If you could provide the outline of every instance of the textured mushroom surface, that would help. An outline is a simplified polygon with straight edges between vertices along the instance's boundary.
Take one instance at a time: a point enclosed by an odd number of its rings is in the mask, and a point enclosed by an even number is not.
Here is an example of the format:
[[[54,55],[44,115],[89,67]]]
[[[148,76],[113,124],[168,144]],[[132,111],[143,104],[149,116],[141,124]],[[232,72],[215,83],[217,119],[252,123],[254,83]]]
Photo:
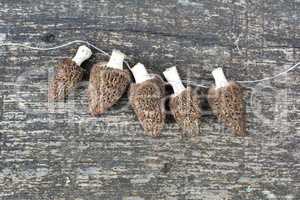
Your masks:
[[[230,81],[228,86],[216,89],[213,87],[210,88],[208,94],[208,100],[213,112],[218,118],[219,120],[224,122],[225,126],[226,126],[232,129],[235,135],[240,136],[246,136],[246,126],[245,107],[243,97],[243,92],[241,87],[237,83]]]
[[[201,120],[200,98],[197,94],[193,93],[192,88],[188,87],[186,89],[176,96],[172,96],[170,100],[170,109],[176,121],[181,128],[184,134],[188,136],[193,136],[200,132],[199,131]]]
[[[68,96],[71,91],[81,80],[82,79],[84,70],[73,61],[68,58],[63,60],[63,62],[56,67],[54,77],[51,83],[50,84],[48,94],[49,100],[63,100]]]
[[[96,119],[87,116],[88,100],[86,95],[81,95],[86,87],[76,90],[77,98],[64,105],[49,105],[45,102],[48,69],[58,57],[74,55],[78,45],[75,44],[58,50],[40,51],[14,47],[1,47],[0,52],[0,125],[1,156],[0,173],[0,200],[7,200],[166,200],[300,200],[300,69],[296,69],[278,79],[257,84],[248,84],[243,96],[246,103],[247,131],[250,137],[244,138],[231,137],[231,132],[220,134],[225,124],[217,122],[203,103],[201,134],[191,139],[180,139],[181,130],[170,123],[166,124],[159,139],[145,137],[126,99],[120,99],[111,112]],[[79,39],[86,40],[109,53],[113,48],[118,48],[128,55],[130,63],[143,62],[150,72],[163,72],[167,67],[176,65],[184,82],[207,85],[214,82],[210,71],[217,66],[224,66],[227,77],[236,80],[252,80],[273,76],[300,61],[300,0],[183,0],[165,1],[59,0],[37,0],[0,0],[1,25],[0,44],[13,42],[40,47],[51,47]],[[109,58],[95,51],[94,57],[83,64],[87,67],[96,60]],[[197,91],[205,92],[205,88],[197,87]]]
[[[100,63],[94,65],[91,71],[90,80],[88,89],[89,105],[89,110],[91,115],[95,116],[99,115],[103,113],[115,104],[122,96],[125,92],[130,82],[130,75],[128,70],[115,69],[106,67],[106,63]]]
[[[132,84],[130,90],[130,102],[141,124],[144,129],[146,134],[155,137],[159,136],[160,132],[163,127],[165,123],[165,118],[164,105],[163,98],[165,94],[164,82],[162,80],[158,75],[153,78],[145,81],[139,84]]]

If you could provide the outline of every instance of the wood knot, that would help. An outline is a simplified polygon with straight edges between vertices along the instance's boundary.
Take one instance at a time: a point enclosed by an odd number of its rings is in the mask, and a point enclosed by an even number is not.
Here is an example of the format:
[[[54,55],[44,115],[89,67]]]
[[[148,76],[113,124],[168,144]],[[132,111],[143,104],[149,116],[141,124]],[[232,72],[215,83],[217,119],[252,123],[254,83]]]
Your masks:
[[[163,168],[162,167],[161,172],[166,173],[167,173],[171,170],[172,166],[172,163],[164,163]]]
[[[49,43],[53,43],[55,40],[55,35],[52,33],[47,33],[43,36],[42,36],[41,40],[44,42]]]

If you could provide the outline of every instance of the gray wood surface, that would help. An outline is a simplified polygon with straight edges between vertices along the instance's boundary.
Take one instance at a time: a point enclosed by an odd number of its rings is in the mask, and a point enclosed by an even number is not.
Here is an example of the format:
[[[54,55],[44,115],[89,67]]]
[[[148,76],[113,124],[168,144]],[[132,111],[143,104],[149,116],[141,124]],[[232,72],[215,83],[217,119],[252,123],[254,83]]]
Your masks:
[[[47,103],[48,84],[54,67],[63,58],[73,56],[78,44],[63,49],[45,52],[13,47],[0,47],[0,200],[36,200],[40,199],[71,200],[122,199],[126,200],[221,199],[300,199],[300,70],[296,70],[274,81],[245,85],[249,136],[245,138],[236,138],[216,120],[208,107],[204,104],[205,114],[201,134],[191,139],[180,137],[180,130],[170,116],[160,139],[153,139],[145,136],[125,96],[118,104],[100,118],[91,118],[87,112],[86,88],[88,75],[66,103]],[[300,0],[177,0],[155,1],[133,0],[129,1],[91,0],[0,0],[0,42],[19,42],[42,47],[48,47],[77,39],[87,40],[108,52],[114,48],[119,49],[128,55],[132,64],[139,61],[145,64],[151,72],[160,73],[167,67],[176,65],[182,77],[200,84],[213,84],[211,70],[218,66],[223,66],[229,80],[251,80],[271,76],[286,69],[300,60]],[[98,54],[83,66],[88,70],[93,62],[107,59]]]

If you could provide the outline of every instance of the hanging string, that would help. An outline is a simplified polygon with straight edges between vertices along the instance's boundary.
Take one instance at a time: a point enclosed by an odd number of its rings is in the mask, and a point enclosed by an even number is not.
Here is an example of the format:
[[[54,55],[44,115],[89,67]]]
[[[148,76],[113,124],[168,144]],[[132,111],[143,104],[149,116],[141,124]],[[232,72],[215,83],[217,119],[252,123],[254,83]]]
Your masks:
[[[182,80],[182,82],[188,85],[191,85],[204,88],[208,88],[210,87],[200,84],[196,83],[193,81],[186,80]]]
[[[235,82],[242,83],[254,83],[261,82],[274,79],[285,74],[286,74],[291,71],[298,67],[300,65],[300,61],[299,63],[297,63],[286,70],[282,72],[271,77],[267,77],[262,79],[254,80],[241,81],[237,81]]]
[[[56,46],[47,48],[37,47],[32,46],[19,43],[0,43],[0,46],[16,46],[25,48],[35,50],[43,51],[47,51],[54,50],[62,48],[69,46],[73,44],[79,44],[77,43],[85,44],[93,48],[102,54],[109,57],[111,56],[108,53],[92,44],[90,42],[81,40],[74,40],[61,45]],[[126,61],[124,61],[125,65],[129,68],[127,69],[131,69],[129,63]]]
[[[237,81],[235,81],[235,82],[243,84],[250,83],[256,83],[270,80],[275,79],[295,69],[300,66],[300,62],[298,63],[297,63],[286,70],[275,75],[271,77],[267,77],[262,79],[254,80]],[[195,84],[195,82],[186,80],[183,80],[184,83],[205,88],[210,88],[207,86],[199,84]]]
[[[74,40],[57,46],[45,48],[40,47],[36,47],[19,43],[0,43],[0,46],[16,46],[34,50],[45,51],[55,50],[58,49],[66,47],[71,45],[74,44],[80,43],[85,44],[93,48],[102,54],[109,57],[111,56],[108,53],[92,44],[90,42],[81,40]],[[256,80],[236,81],[236,82],[245,84],[246,83],[256,83],[265,81],[275,79],[297,68],[300,64],[300,62],[297,63],[286,70],[280,73],[270,77],[268,77],[261,79]],[[182,81],[185,83],[190,84],[196,86],[205,88],[209,88],[210,87],[201,84],[197,84],[192,81],[184,80]],[[130,71],[131,69],[131,68],[129,64],[125,59],[124,62],[126,66]]]

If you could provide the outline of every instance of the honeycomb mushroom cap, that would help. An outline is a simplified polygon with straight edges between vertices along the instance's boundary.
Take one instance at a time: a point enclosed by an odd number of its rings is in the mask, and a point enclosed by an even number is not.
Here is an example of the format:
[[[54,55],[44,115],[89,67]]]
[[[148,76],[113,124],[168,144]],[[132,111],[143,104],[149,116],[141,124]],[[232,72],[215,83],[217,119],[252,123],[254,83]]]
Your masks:
[[[165,119],[164,104],[163,99],[165,95],[165,88],[163,80],[157,75],[152,78],[141,83],[135,84],[131,84],[129,95],[130,102],[146,134],[157,138],[160,134],[161,129],[162,129],[165,123]]]
[[[122,96],[125,92],[130,82],[130,75],[128,70],[117,69],[106,67],[106,63],[98,63],[93,66],[91,72],[89,84],[88,88],[89,110],[92,116],[96,116],[100,115],[106,111],[116,103]]]
[[[247,136],[246,130],[246,126],[245,105],[243,98],[243,92],[241,87],[237,83],[230,81],[226,87],[222,87],[216,89],[215,86],[211,87],[208,92],[208,101],[211,107],[213,112],[219,120],[224,122],[225,126],[231,128],[236,136]]]
[[[82,79],[84,71],[84,70],[73,61],[68,58],[63,60],[63,62],[56,67],[54,76],[52,82],[50,83],[48,95],[49,100],[55,100],[53,101],[60,100],[64,100],[76,86]]]
[[[171,96],[170,103],[170,109],[176,121],[183,131],[185,135],[189,136],[193,136],[197,134],[199,131],[200,126],[201,122],[201,116],[200,99],[198,95],[193,93],[192,88],[188,87],[186,89],[179,94],[175,96],[175,95]]]

